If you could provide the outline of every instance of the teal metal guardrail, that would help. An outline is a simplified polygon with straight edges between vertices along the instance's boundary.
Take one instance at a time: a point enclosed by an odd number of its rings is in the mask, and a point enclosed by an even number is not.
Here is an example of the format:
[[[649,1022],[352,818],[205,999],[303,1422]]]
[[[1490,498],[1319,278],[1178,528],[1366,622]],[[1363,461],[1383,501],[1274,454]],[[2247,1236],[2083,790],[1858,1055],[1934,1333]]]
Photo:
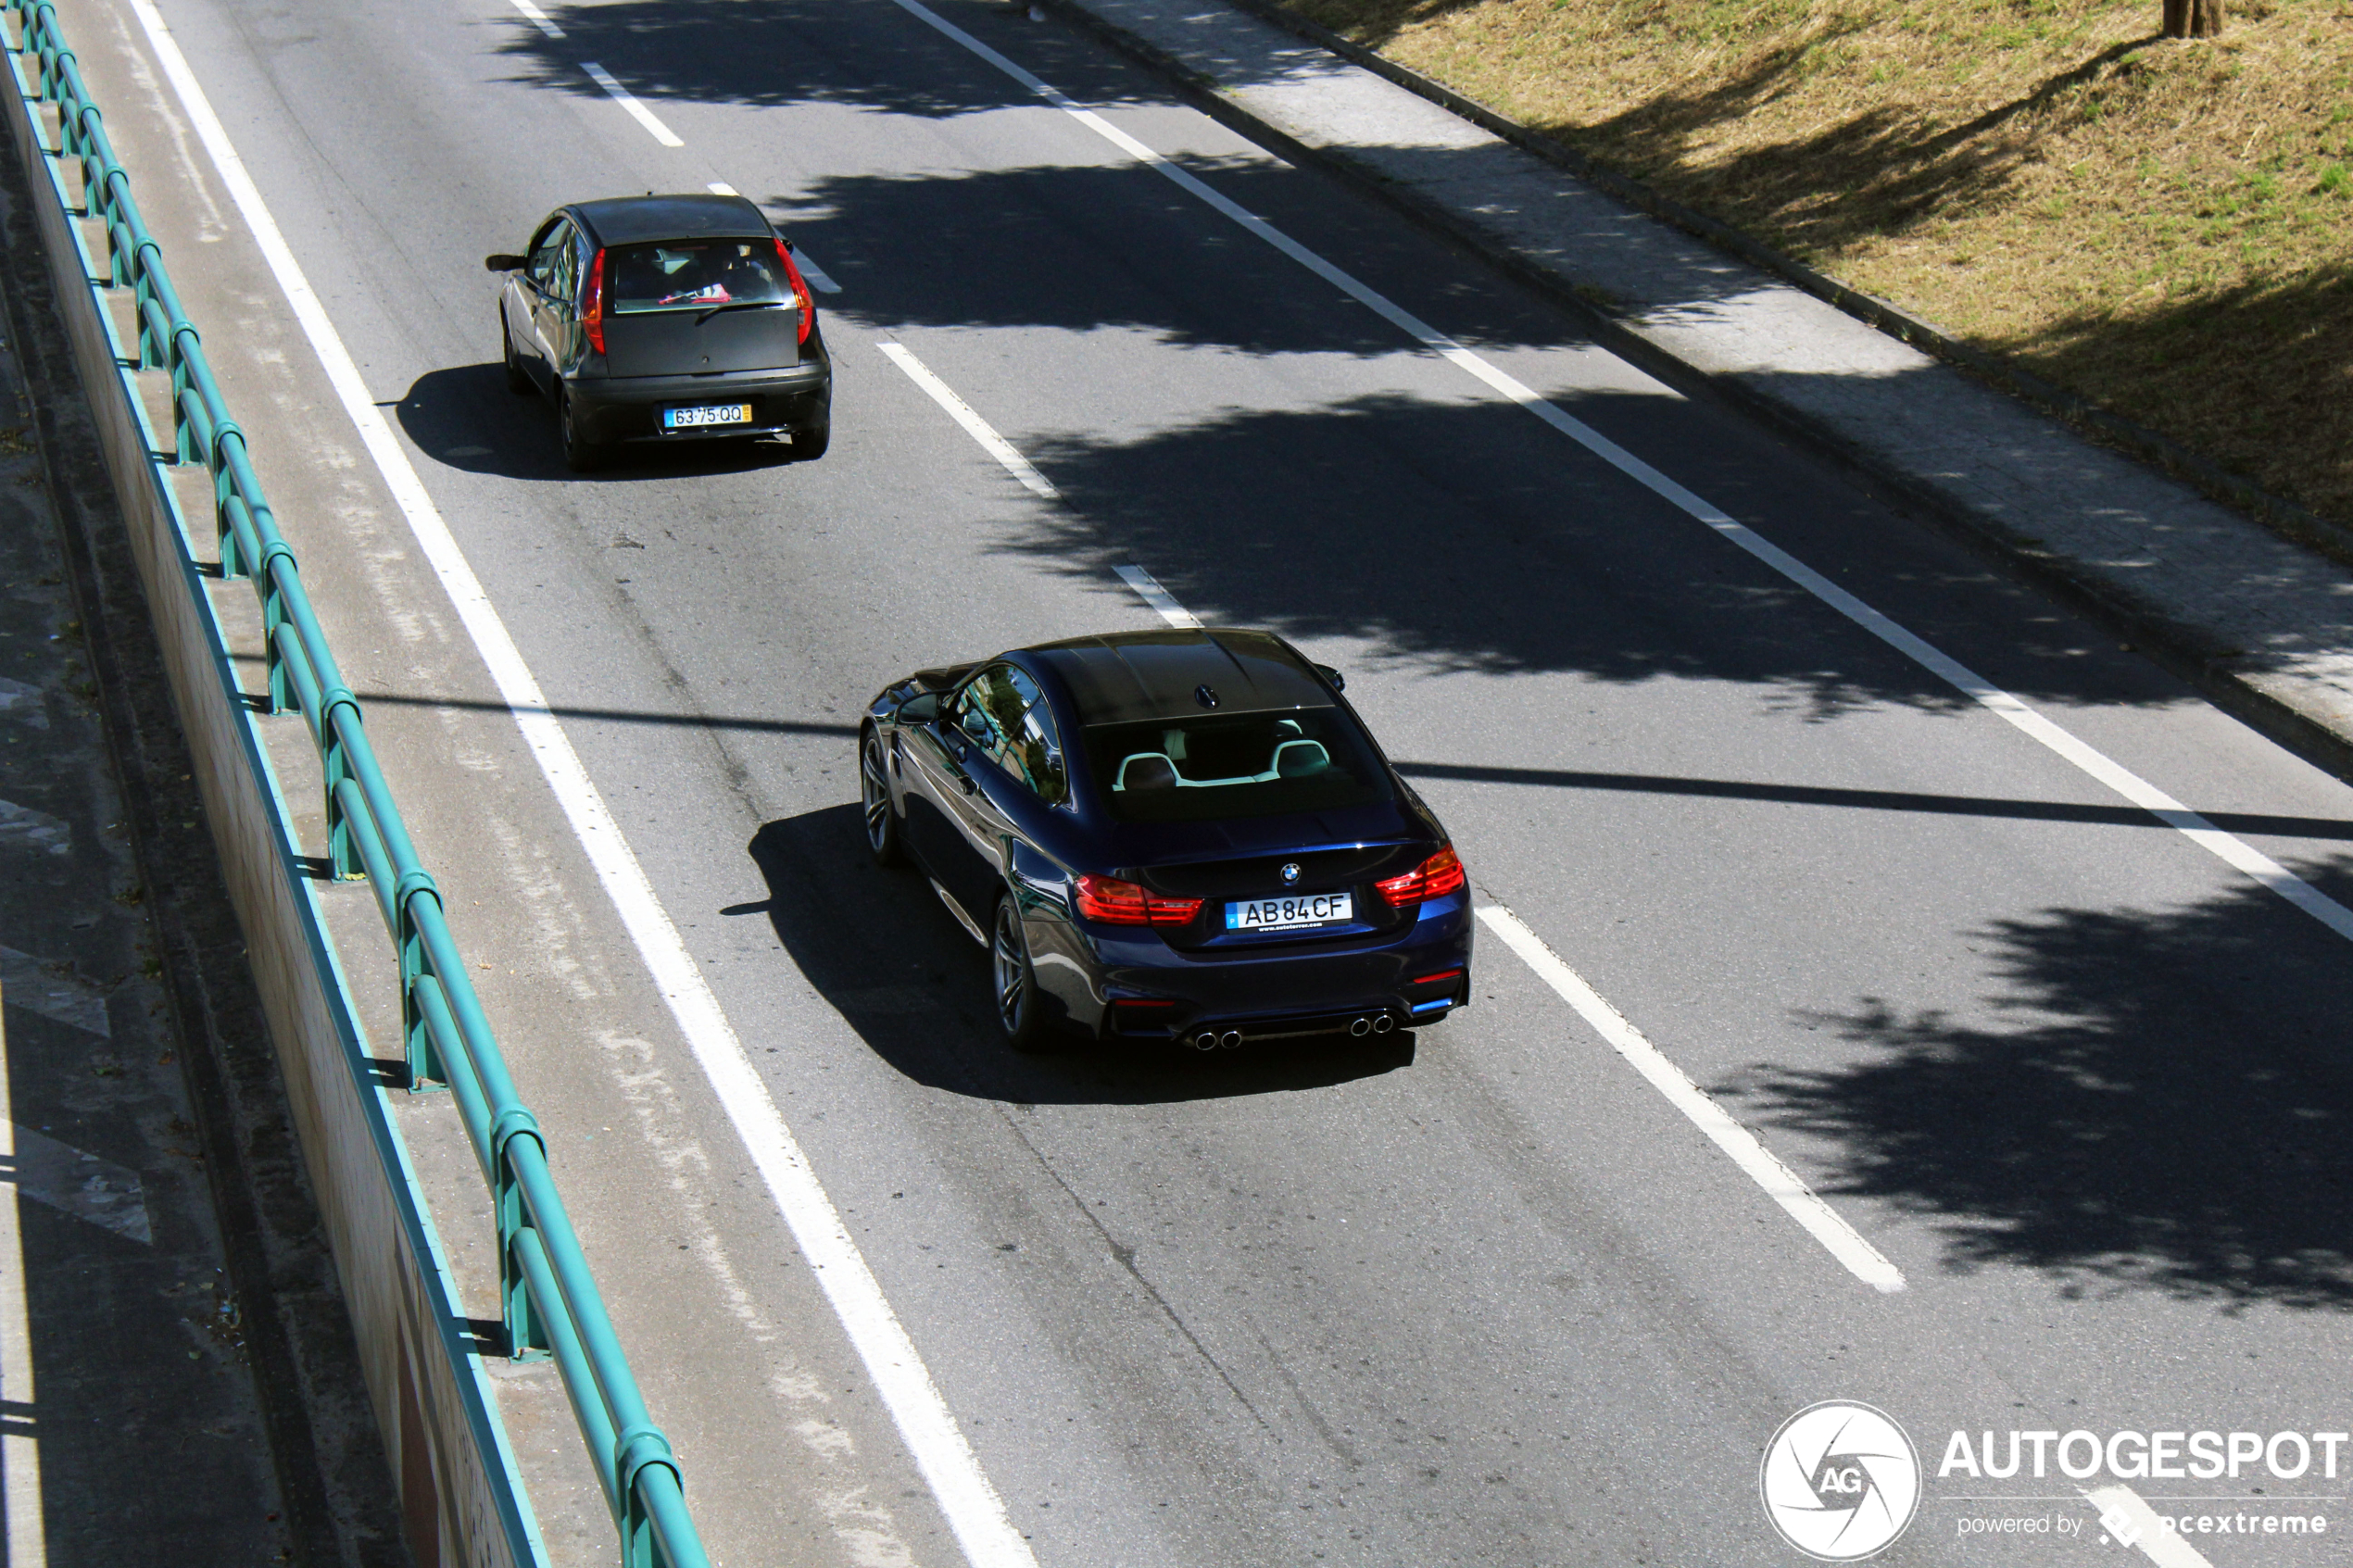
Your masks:
[[[435,882],[422,865],[365,734],[359,704],[343,679],[249,458],[245,435],[226,408],[195,326],[180,304],[157,243],[147,231],[49,0],[0,0],[0,11],[18,21],[16,54],[36,64],[38,94],[59,114],[57,157],[79,165],[86,217],[105,223],[107,277],[134,293],[137,369],[170,372],[176,461],[203,464],[211,477],[221,575],[252,580],[261,601],[266,644],[267,712],[299,711],[322,759],[330,859],[336,877],[368,879],[397,954],[410,1089],[449,1088],[494,1199],[505,1353],[516,1359],[554,1359],[619,1532],[623,1568],[708,1568],[709,1562],[684,1500],[681,1473],[667,1439],[650,1418],[552,1178],[537,1122],[517,1096],[501,1052],[445,919]]]

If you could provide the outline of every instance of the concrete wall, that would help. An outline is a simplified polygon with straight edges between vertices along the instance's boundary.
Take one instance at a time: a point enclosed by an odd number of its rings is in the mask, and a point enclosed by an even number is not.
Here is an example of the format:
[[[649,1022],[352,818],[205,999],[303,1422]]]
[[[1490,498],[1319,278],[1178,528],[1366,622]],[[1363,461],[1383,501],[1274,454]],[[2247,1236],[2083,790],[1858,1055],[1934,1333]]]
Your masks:
[[[544,1559],[451,1279],[379,1085],[304,871],[255,720],[243,699],[163,463],[158,460],[57,178],[41,110],[19,91],[8,94],[8,134],[34,192],[44,250],[145,587],[235,911],[241,922],[321,1211],[324,1215],[379,1424],[395,1466],[410,1549],[420,1568],[537,1568]],[[209,539],[211,519],[198,518],[192,532]]]

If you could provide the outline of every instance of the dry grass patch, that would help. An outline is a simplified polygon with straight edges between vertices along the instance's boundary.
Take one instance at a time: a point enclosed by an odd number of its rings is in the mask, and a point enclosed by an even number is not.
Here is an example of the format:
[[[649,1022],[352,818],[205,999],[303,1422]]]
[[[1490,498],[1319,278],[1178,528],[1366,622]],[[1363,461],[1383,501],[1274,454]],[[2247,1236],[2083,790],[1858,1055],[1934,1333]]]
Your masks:
[[[2159,0],[1290,0],[1299,11],[1801,257],[2207,455],[2302,505],[2353,523],[2353,0],[2233,0],[2229,33],[2214,44],[2158,40]]]

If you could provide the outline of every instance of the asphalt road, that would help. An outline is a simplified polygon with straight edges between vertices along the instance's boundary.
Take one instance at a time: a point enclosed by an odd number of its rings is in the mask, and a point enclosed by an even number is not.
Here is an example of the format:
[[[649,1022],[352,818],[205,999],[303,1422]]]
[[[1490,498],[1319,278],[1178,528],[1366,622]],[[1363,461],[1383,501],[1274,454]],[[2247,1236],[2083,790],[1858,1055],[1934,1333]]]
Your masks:
[[[1755,1496],[1766,1441],[1817,1400],[1865,1400],[1907,1427],[1931,1472],[1901,1562],[2117,1561],[2071,1481],[1936,1476],[1948,1433],[2345,1430],[2352,1414],[2344,939],[889,0],[612,0],[547,11],[560,39],[491,1],[163,0],[162,12],[400,440],[1024,1537],[1041,1564],[1697,1563],[1793,1561]],[[1507,908],[1904,1273],[1883,1294],[1859,1281],[1606,1043],[1543,979],[1483,929],[1474,1007],[1441,1029],[1361,1045],[1202,1058],[1083,1054],[1017,1061],[990,1044],[984,958],[916,877],[875,871],[858,842],[851,725],[863,701],[907,670],[1155,613],[1115,574],[1147,571],[1208,622],[1272,626],[1349,674],[1350,695],[1453,833],[1482,900]],[[118,3],[69,17],[487,987],[691,1497],[728,1562],[954,1562],[959,1553],[454,616]],[[2353,794],[2213,710],[2108,638],[1726,412],[1674,394],[1590,344],[1570,315],[1183,106],[1161,84],[1054,24],[977,0],[934,9],[2090,745],[2337,897],[2353,897]],[[762,201],[841,288],[820,300],[837,367],[834,448],[813,465],[722,450],[663,454],[590,479],[567,474],[547,408],[509,395],[482,256],[515,247],[555,202],[724,182]],[[2341,1506],[2336,1476],[2132,1483],[2183,1510]],[[897,341],[1002,433],[1060,494],[1036,495],[1000,467],[876,345]],[[561,1472],[563,1424],[544,1378],[511,1380],[525,1461]],[[2333,1541],[2196,1543],[2213,1563],[2334,1562]],[[2075,1537],[1964,1537],[1964,1520],[2066,1516]],[[683,144],[661,144],[580,69],[597,61]],[[594,1528],[549,1533],[566,1560],[610,1550]]]

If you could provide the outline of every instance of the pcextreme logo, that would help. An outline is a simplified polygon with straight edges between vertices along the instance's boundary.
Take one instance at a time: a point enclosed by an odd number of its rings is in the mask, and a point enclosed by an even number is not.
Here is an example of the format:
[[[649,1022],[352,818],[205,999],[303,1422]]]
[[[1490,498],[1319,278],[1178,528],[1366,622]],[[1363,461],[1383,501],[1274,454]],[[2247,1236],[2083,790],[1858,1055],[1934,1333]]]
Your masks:
[[[1894,1542],[1911,1523],[1920,1499],[1921,1471],[1916,1450],[1901,1426],[1873,1406],[1829,1400],[1803,1410],[1784,1423],[1768,1445],[1760,1470],[1760,1491],[1767,1516],[1790,1546],[1820,1562],[1845,1562],[1868,1558]]]

